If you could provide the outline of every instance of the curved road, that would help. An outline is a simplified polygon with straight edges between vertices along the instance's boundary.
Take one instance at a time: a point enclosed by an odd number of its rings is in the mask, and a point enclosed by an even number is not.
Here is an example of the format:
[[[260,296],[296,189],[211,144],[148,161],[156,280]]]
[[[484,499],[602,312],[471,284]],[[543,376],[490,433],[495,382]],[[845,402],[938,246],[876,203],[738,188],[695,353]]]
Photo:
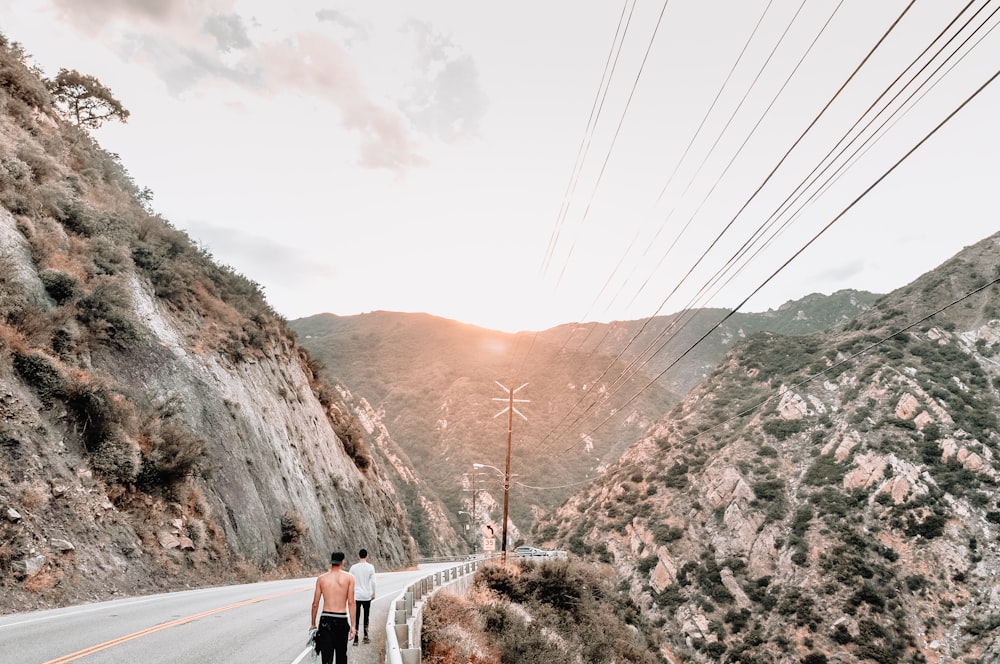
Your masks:
[[[227,664],[231,663],[266,664],[307,664],[312,661],[305,647],[315,578],[306,578],[245,585],[207,588],[125,599],[29,613],[0,616],[0,664],[123,664],[135,662],[174,664]],[[371,614],[372,644],[349,649],[351,663],[368,664],[384,661],[384,629],[390,603],[411,582],[455,563],[436,563],[401,572],[381,572],[377,574],[377,594]]]

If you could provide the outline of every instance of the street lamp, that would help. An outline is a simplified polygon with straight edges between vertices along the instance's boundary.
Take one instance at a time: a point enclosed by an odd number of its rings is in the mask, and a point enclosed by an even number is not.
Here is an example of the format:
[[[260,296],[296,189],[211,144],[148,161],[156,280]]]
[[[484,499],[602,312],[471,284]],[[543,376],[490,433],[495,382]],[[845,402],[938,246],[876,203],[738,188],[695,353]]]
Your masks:
[[[508,505],[509,499],[510,478],[509,467],[507,473],[492,465],[477,463],[473,463],[473,468],[478,469],[488,468],[496,472],[504,478],[504,489],[503,514],[501,544],[501,559],[503,565],[506,561],[507,537]]]

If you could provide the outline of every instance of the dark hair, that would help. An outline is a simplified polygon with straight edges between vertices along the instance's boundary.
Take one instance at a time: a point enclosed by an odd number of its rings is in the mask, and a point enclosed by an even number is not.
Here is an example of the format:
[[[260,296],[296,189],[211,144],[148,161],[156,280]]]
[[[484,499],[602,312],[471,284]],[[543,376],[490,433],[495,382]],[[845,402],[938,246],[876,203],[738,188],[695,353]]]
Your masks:
[[[366,549],[362,548],[359,552],[359,558],[365,558],[369,555]]]
[[[343,563],[345,559],[345,554],[340,551],[336,551],[331,554],[331,565],[339,565]]]

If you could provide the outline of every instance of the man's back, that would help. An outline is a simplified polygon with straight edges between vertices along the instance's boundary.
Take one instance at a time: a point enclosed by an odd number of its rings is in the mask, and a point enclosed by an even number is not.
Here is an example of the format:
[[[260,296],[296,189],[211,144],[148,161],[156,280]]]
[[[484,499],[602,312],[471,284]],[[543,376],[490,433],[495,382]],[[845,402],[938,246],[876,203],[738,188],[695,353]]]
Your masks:
[[[375,591],[375,570],[373,565],[365,560],[363,560],[351,566],[350,573],[355,579],[355,598],[362,600],[369,600],[373,599]]]
[[[355,578],[351,575],[338,569],[335,571],[331,570],[319,576],[317,580],[317,587],[323,598],[323,612],[347,613],[348,600],[354,598]]]

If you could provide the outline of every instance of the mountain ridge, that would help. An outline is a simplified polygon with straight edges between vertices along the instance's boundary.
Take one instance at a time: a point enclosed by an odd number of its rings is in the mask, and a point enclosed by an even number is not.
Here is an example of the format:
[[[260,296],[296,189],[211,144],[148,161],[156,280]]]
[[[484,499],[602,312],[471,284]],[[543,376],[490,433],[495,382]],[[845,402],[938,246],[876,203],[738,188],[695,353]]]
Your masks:
[[[570,484],[614,462],[626,445],[716,365],[732,342],[757,329],[800,331],[844,322],[868,307],[878,296],[860,291],[843,291],[827,296],[814,295],[765,313],[735,313],[716,331],[710,329],[730,311],[711,309],[660,316],[647,320],[562,325],[538,332],[506,333],[424,313],[378,311],[347,316],[325,313],[288,322],[302,343],[321,364],[324,377],[343,384],[370,402],[397,443],[405,449],[437,510],[426,521],[442,532],[449,532],[438,520],[443,512],[456,533],[468,524],[458,513],[477,513],[474,523],[501,522],[497,472],[485,470],[475,491],[481,499],[473,509],[471,475],[473,462],[503,468],[506,429],[494,421],[505,387],[528,386],[516,396],[532,401],[518,406],[528,419],[515,418],[512,473],[518,476],[511,488],[511,529],[517,541],[541,513],[556,506],[568,492],[557,488],[548,493],[526,487]],[[472,539],[421,539],[424,555],[454,551],[455,541],[471,549]],[[615,395],[636,391],[663,372],[649,392],[621,413]],[[690,343],[707,334],[707,342],[664,374],[664,368]],[[653,341],[666,345],[664,359],[653,353]],[[411,524],[419,541],[423,526]],[[683,332],[668,340],[667,334],[679,328]],[[553,463],[545,454],[557,456],[563,463]]]
[[[831,331],[796,338],[760,332],[733,349],[714,372],[626,452],[608,473],[572,496],[534,531],[540,541],[614,564],[629,594],[661,626],[668,661],[798,662],[802,661],[889,662],[993,661],[1000,656],[1000,601],[992,581],[1000,561],[1000,504],[996,503],[1000,453],[996,411],[1000,408],[1000,250],[1000,233],[971,246],[906,286],[884,296],[854,320]]]

